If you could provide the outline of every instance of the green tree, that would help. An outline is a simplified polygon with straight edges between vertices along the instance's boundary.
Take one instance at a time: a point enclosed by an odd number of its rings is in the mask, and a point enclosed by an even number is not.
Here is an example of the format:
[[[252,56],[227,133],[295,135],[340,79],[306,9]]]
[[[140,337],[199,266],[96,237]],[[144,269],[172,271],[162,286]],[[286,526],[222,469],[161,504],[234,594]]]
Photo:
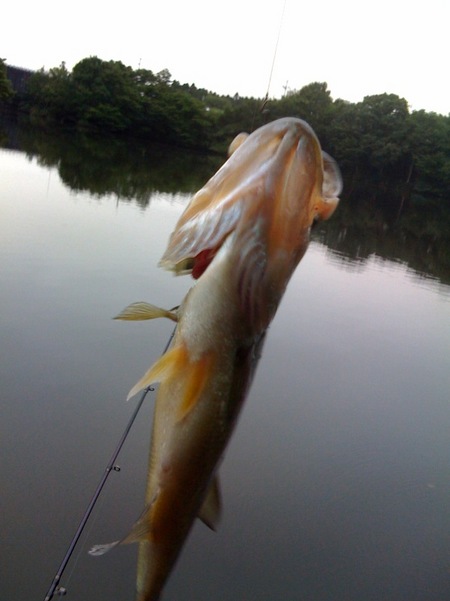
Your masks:
[[[364,182],[376,183],[384,198],[389,198],[385,186],[395,187],[402,204],[412,185],[423,194],[445,195],[450,183],[450,117],[420,111],[410,114],[406,100],[394,94],[382,94],[365,97],[363,101],[355,104],[340,99],[333,101],[326,82],[314,82],[277,100],[265,102],[261,99],[219,95],[191,84],[182,84],[173,80],[169,71],[164,69],[156,74],[146,69],[133,70],[118,61],[104,61],[96,57],[88,57],[79,62],[70,73],[63,64],[47,72],[40,70],[29,79],[25,105],[33,123],[94,131],[107,134],[120,133],[185,147],[195,147],[223,152],[235,135],[242,131],[250,132],[269,121],[284,116],[302,117],[313,127],[323,147],[335,157],[344,172],[346,190],[359,190]],[[9,93],[9,84],[6,80],[4,61],[0,61],[0,99]]]
[[[426,112],[422,110],[413,112],[411,116],[412,131],[411,136],[411,146],[414,162],[414,169],[417,180],[417,186],[422,193],[442,194],[443,190],[447,195],[450,188],[450,117]]]
[[[30,78],[27,84],[27,91],[25,95],[24,105],[29,110],[32,123],[39,125],[47,124],[60,125],[66,126],[74,124],[76,120],[76,108],[74,104],[74,100],[71,82],[71,76],[63,61],[60,66],[52,69],[47,72],[42,69],[33,74]]]
[[[324,147],[329,147],[328,132],[332,116],[333,102],[326,82],[314,82],[303,87],[298,91],[294,91],[290,92],[280,100],[272,103],[271,116],[276,117],[291,116],[298,117],[305,120],[315,131]]]
[[[266,122],[268,117],[264,110],[264,105],[261,99],[242,97],[236,95],[232,98],[227,96],[227,102],[223,104],[223,108],[213,111],[213,115],[215,126],[214,145],[217,150],[224,152],[235,136],[242,132],[251,132]],[[216,106],[221,106],[216,103]]]
[[[210,122],[205,106],[189,94],[184,93],[165,84],[159,84],[147,90],[142,118],[142,123],[139,129],[140,135],[147,133],[152,139],[159,140],[166,143],[184,146],[194,146],[205,149],[210,146]]]
[[[361,143],[361,133],[359,121],[359,109],[355,104],[339,99],[333,102],[332,118],[329,127],[328,136],[330,141],[327,149],[338,162],[341,168],[354,168],[362,161],[364,154]]]
[[[7,71],[5,61],[5,59],[0,59],[0,102],[6,102],[10,100],[14,94],[11,83],[7,77]]]
[[[382,94],[366,97],[358,105],[358,121],[361,132],[361,143],[363,151],[371,167],[380,171],[400,168],[406,161],[409,167],[410,161],[410,153],[409,136],[410,130],[408,105],[406,100],[394,94]]]
[[[141,106],[141,99],[135,82],[133,70],[119,61],[104,61],[95,56],[81,60],[72,70],[72,85],[74,100],[78,115],[78,127],[82,128],[112,131],[125,131],[131,128]]]

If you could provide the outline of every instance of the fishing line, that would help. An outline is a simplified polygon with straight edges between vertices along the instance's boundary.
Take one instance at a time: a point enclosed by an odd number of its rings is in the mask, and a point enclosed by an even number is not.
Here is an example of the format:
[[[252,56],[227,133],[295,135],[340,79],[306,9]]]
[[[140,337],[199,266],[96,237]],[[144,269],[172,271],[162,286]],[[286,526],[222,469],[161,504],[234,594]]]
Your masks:
[[[268,82],[267,91],[260,110],[262,112],[269,99],[269,93],[275,64],[278,48],[279,42],[281,35],[282,26],[285,12],[287,1],[288,0],[284,0],[284,1],[277,38],[274,51],[272,63]]]
[[[116,465],[116,460],[148,393],[155,390],[152,386],[148,386],[143,392],[139,401],[123,432],[117,445],[106,467],[102,477],[89,503],[67,550],[61,563],[45,596],[44,601],[50,601],[56,593],[61,596],[66,594],[66,588],[59,586],[63,573],[74,551],[88,520],[111,472],[112,471],[120,471],[120,467]],[[169,347],[175,333],[176,326],[172,332],[162,354],[166,352]]]
[[[84,541],[81,545],[77,552],[72,558],[72,564],[68,573],[65,578],[66,587],[58,587],[63,590],[59,594],[61,596],[66,594],[67,588],[65,588],[69,586],[76,569],[79,561],[84,550],[86,545],[86,542],[92,532],[93,529],[98,520],[100,514],[105,501],[105,495],[103,495],[99,500],[97,504],[95,515],[90,520],[90,524],[86,528],[84,535]]]
[[[273,55],[272,63],[269,76],[266,94],[259,109],[259,113],[263,113],[266,106],[269,101],[269,93],[277,54],[279,42],[281,35],[282,28],[283,22],[287,1],[288,0],[284,0],[277,37]],[[256,106],[255,106],[252,119],[251,131],[255,130],[254,129],[254,124],[258,110]]]

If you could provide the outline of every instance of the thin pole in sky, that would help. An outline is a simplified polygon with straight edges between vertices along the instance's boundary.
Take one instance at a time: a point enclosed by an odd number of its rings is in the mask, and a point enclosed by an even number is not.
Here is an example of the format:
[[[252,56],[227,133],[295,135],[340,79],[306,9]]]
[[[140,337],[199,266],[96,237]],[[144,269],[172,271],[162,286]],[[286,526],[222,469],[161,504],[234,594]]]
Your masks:
[[[269,92],[275,63],[276,59],[279,42],[281,34],[282,27],[286,6],[288,0],[284,0],[283,6],[277,38],[275,46],[273,58],[269,77],[266,95],[265,99],[267,100],[269,96]]]

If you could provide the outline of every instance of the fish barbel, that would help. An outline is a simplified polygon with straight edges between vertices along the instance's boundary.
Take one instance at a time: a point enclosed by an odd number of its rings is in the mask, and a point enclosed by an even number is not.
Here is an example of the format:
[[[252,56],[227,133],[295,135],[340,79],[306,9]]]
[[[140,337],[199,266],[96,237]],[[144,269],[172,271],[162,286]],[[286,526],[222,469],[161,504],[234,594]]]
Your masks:
[[[230,146],[231,157],[192,199],[177,223],[159,265],[177,274],[191,273],[197,280],[178,309],[169,311],[144,303],[135,303],[119,314],[118,319],[145,319],[165,316],[178,322],[171,347],[149,370],[130,391],[129,398],[152,383],[160,382],[155,405],[145,510],[128,535],[120,541],[92,548],[91,554],[101,554],[117,544],[139,542],[137,601],[157,601],[196,517],[215,529],[220,515],[220,497],[217,480],[217,469],[251,383],[267,329],[276,311],[291,275],[307,248],[311,226],[315,219],[327,219],[335,209],[342,186],[339,170],[333,159],[321,151],[319,141],[311,128],[301,119],[283,118],[263,126],[250,135],[240,134]]]

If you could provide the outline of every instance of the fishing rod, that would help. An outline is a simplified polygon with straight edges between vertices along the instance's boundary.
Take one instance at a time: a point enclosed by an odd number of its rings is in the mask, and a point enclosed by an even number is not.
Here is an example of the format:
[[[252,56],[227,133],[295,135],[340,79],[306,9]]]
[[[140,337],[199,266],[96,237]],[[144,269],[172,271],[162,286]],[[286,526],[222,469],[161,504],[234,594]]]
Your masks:
[[[62,596],[66,594],[67,590],[63,587],[59,585],[64,571],[72,555],[89,518],[111,472],[112,471],[120,472],[120,467],[116,465],[116,460],[147,395],[151,391],[155,391],[151,385],[145,388],[137,405],[125,428],[115,449],[106,467],[102,477],[87,507],[75,533],[61,563],[55,575],[43,601],[49,601],[53,598],[55,594]],[[166,352],[169,347],[175,333],[176,326],[170,336],[162,354]]]
[[[259,113],[263,113],[269,101],[269,94],[276,60],[281,33],[283,24],[284,16],[286,8],[287,0],[284,0],[280,20],[278,32],[273,54],[272,62],[269,75],[266,93],[262,101],[262,103],[259,109]],[[254,127],[254,123],[256,116],[257,109],[255,108],[252,120],[252,125],[251,130],[253,131]]]
[[[269,94],[273,73],[276,59],[277,55],[279,42],[280,40],[283,22],[286,6],[287,0],[284,0],[279,26],[278,33],[275,45],[272,63],[267,87],[267,91],[260,110],[262,112],[269,99]]]

